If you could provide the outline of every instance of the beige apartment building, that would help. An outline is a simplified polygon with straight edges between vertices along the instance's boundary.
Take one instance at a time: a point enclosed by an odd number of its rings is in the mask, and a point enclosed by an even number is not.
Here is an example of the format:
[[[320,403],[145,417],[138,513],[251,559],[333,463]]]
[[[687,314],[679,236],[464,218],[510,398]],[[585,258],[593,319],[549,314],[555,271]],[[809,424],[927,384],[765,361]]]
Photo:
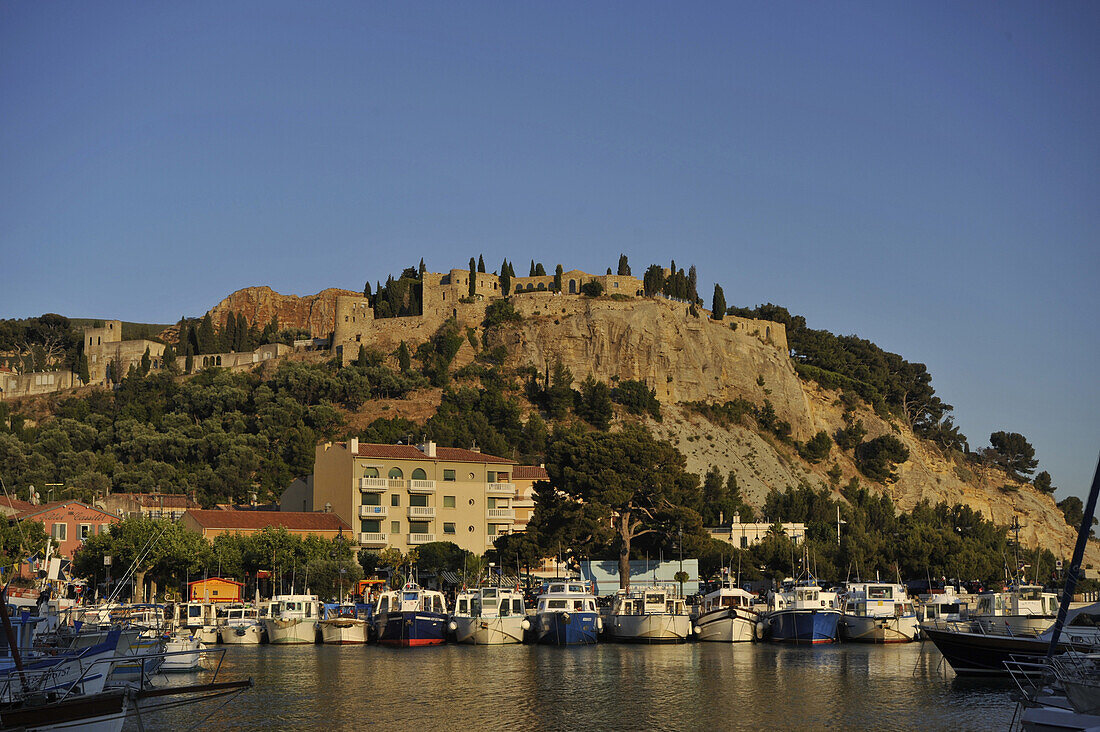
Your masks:
[[[380,549],[391,546],[405,551],[423,544],[446,540],[479,555],[492,548],[497,536],[515,531],[516,510],[513,504],[517,487],[513,481],[514,461],[467,449],[438,447],[433,441],[418,445],[390,445],[361,443],[355,437],[344,443],[323,443],[317,446],[313,480],[313,510],[331,512],[352,525],[361,547]]]

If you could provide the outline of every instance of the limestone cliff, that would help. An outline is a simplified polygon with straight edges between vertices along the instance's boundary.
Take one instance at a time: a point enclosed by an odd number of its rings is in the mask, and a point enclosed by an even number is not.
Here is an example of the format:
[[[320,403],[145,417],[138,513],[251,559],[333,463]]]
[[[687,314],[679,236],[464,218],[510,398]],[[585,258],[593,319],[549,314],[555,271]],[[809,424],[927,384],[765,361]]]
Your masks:
[[[247,320],[262,328],[275,316],[281,329],[294,328],[308,329],[314,337],[325,337],[333,330],[336,297],[340,295],[356,295],[361,293],[335,288],[327,288],[316,294],[307,296],[283,295],[266,286],[244,288],[231,294],[211,309],[209,313],[215,324],[223,324],[230,312],[243,313]]]

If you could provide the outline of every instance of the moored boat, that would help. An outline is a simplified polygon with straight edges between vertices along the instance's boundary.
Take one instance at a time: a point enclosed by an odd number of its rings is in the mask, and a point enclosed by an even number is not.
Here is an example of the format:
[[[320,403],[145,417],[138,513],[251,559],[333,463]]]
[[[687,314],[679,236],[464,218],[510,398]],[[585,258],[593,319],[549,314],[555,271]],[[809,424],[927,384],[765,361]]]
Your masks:
[[[522,643],[525,632],[531,625],[527,617],[522,591],[513,589],[496,587],[479,587],[459,594],[456,600],[454,613],[448,627],[455,635],[455,640],[459,643],[479,645],[496,645]]]
[[[795,583],[787,583],[782,590],[769,592],[766,622],[773,642],[803,644],[820,644],[836,642],[840,612],[836,593],[822,589],[813,578],[809,578]]]
[[[691,636],[692,624],[683,599],[671,588],[655,586],[619,590],[613,598],[611,610],[603,621],[605,638],[617,642],[644,643],[683,643]]]
[[[263,624],[259,617],[257,608],[250,605],[234,604],[218,608],[219,619],[218,632],[219,641],[223,644],[244,645],[255,645],[261,643],[263,634]]]
[[[970,612],[970,618],[979,623],[984,631],[991,633],[1030,636],[1035,636],[1044,632],[1053,625],[1057,613],[1058,603],[1057,595],[1052,592],[1044,592],[1042,586],[1021,584],[1011,586],[1000,592],[987,592],[979,595],[976,607]]]
[[[307,595],[276,595],[270,604],[268,617],[263,620],[269,643],[278,645],[309,644],[315,643],[317,633],[316,624],[319,613],[319,604],[315,596]]]
[[[324,644],[364,644],[368,641],[369,619],[369,606],[361,604],[351,603],[334,604],[323,604],[322,611],[322,617],[318,624]]]
[[[440,592],[421,588],[415,582],[406,583],[400,590],[393,590],[382,593],[375,608],[374,625],[377,639],[380,644],[409,647],[414,646],[439,645],[445,643],[445,631],[447,620],[446,600]]]
[[[840,598],[842,613],[839,623],[840,637],[844,641],[875,643],[891,643],[910,642],[916,639],[919,631],[916,611],[903,586],[899,584],[856,582],[847,584]]]
[[[712,642],[748,642],[754,639],[756,628],[760,620],[759,614],[754,608],[755,596],[726,579],[716,588],[703,596],[698,612],[694,620],[694,631],[697,640]]]
[[[544,584],[543,591],[539,596],[533,627],[534,636],[537,643],[552,645],[588,645],[597,643],[602,622],[597,611],[595,597],[584,583],[564,580],[552,580]]]
[[[182,631],[167,638],[164,648],[165,655],[159,669],[163,673],[187,673],[202,669],[201,658],[201,651],[205,645],[195,636]]]

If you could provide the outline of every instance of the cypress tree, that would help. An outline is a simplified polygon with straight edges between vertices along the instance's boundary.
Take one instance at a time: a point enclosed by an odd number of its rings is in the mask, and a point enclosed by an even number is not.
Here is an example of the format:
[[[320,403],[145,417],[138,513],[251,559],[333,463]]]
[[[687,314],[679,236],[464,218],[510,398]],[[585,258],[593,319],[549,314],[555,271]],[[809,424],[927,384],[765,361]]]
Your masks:
[[[423,258],[421,258],[419,264],[418,271],[418,275],[422,282],[426,271],[426,267]]]
[[[612,275],[612,271],[610,267],[609,266],[606,270],[606,275]]]
[[[509,266],[507,260],[502,263],[501,270],[500,280],[502,296],[506,297],[510,294],[511,278],[509,271]]]
[[[535,271],[535,276],[545,276],[546,272],[544,267],[541,262],[536,264]]]
[[[151,367],[151,356],[149,347],[147,347],[140,361],[139,373],[143,376],[148,375]]]
[[[695,265],[694,264],[689,267],[687,286],[688,285],[687,299],[691,300],[693,302],[698,301],[699,299],[697,291],[697,274]]]
[[[533,259],[531,261],[529,273],[528,277],[532,277],[536,276],[536,272],[535,263]]]
[[[215,350],[217,339],[209,313],[204,315],[197,331],[196,337],[197,343],[196,354],[204,354],[217,352]]]
[[[621,276],[627,276],[631,275],[631,270],[629,265],[627,256],[625,254],[621,254],[618,263],[617,274]]]
[[[409,349],[405,341],[401,341],[399,346],[397,355],[398,359],[399,367],[402,373],[406,373],[410,370],[411,364],[411,358]]]
[[[369,299],[372,295],[371,286],[368,280],[364,285],[363,292],[363,296]]]
[[[720,285],[716,283],[714,287],[714,291],[712,301],[712,318],[715,320],[722,320],[725,314],[727,307],[723,291]]]
[[[472,256],[469,263],[469,295],[472,299],[476,294],[476,264],[474,259]]]
[[[562,292],[562,282],[563,268],[561,264],[557,264],[554,277],[554,291],[558,292]]]
[[[486,271],[485,264],[482,256],[480,254],[478,258],[477,271],[480,273],[485,273]]]

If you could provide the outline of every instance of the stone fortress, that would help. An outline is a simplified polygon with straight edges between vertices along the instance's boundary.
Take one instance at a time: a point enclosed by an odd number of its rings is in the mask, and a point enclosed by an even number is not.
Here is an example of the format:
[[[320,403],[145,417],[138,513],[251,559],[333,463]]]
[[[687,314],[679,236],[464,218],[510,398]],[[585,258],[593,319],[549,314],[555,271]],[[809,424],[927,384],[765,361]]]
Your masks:
[[[582,285],[595,281],[602,285],[604,300],[615,300],[628,309],[629,303],[645,297],[642,280],[630,275],[594,275],[575,269],[562,273],[560,293],[553,290],[555,275],[511,277],[510,292],[503,293],[500,276],[490,273],[473,273],[464,269],[453,269],[447,274],[424,272],[422,287],[422,315],[375,319],[370,298],[343,295],[337,296],[331,346],[333,354],[347,362],[355,359],[362,344],[389,351],[404,341],[411,347],[430,338],[451,317],[462,327],[477,327],[483,322],[489,303],[509,295],[516,310],[524,318],[555,314],[566,315],[579,313],[590,299],[581,294]],[[723,320],[714,322],[722,327],[736,327],[787,354],[788,348],[784,324],[728,315]],[[682,309],[687,317],[692,304],[658,295],[653,299],[663,299],[670,307]],[[701,318],[709,317],[709,310],[698,308]],[[470,290],[471,274],[475,277],[473,296]]]

